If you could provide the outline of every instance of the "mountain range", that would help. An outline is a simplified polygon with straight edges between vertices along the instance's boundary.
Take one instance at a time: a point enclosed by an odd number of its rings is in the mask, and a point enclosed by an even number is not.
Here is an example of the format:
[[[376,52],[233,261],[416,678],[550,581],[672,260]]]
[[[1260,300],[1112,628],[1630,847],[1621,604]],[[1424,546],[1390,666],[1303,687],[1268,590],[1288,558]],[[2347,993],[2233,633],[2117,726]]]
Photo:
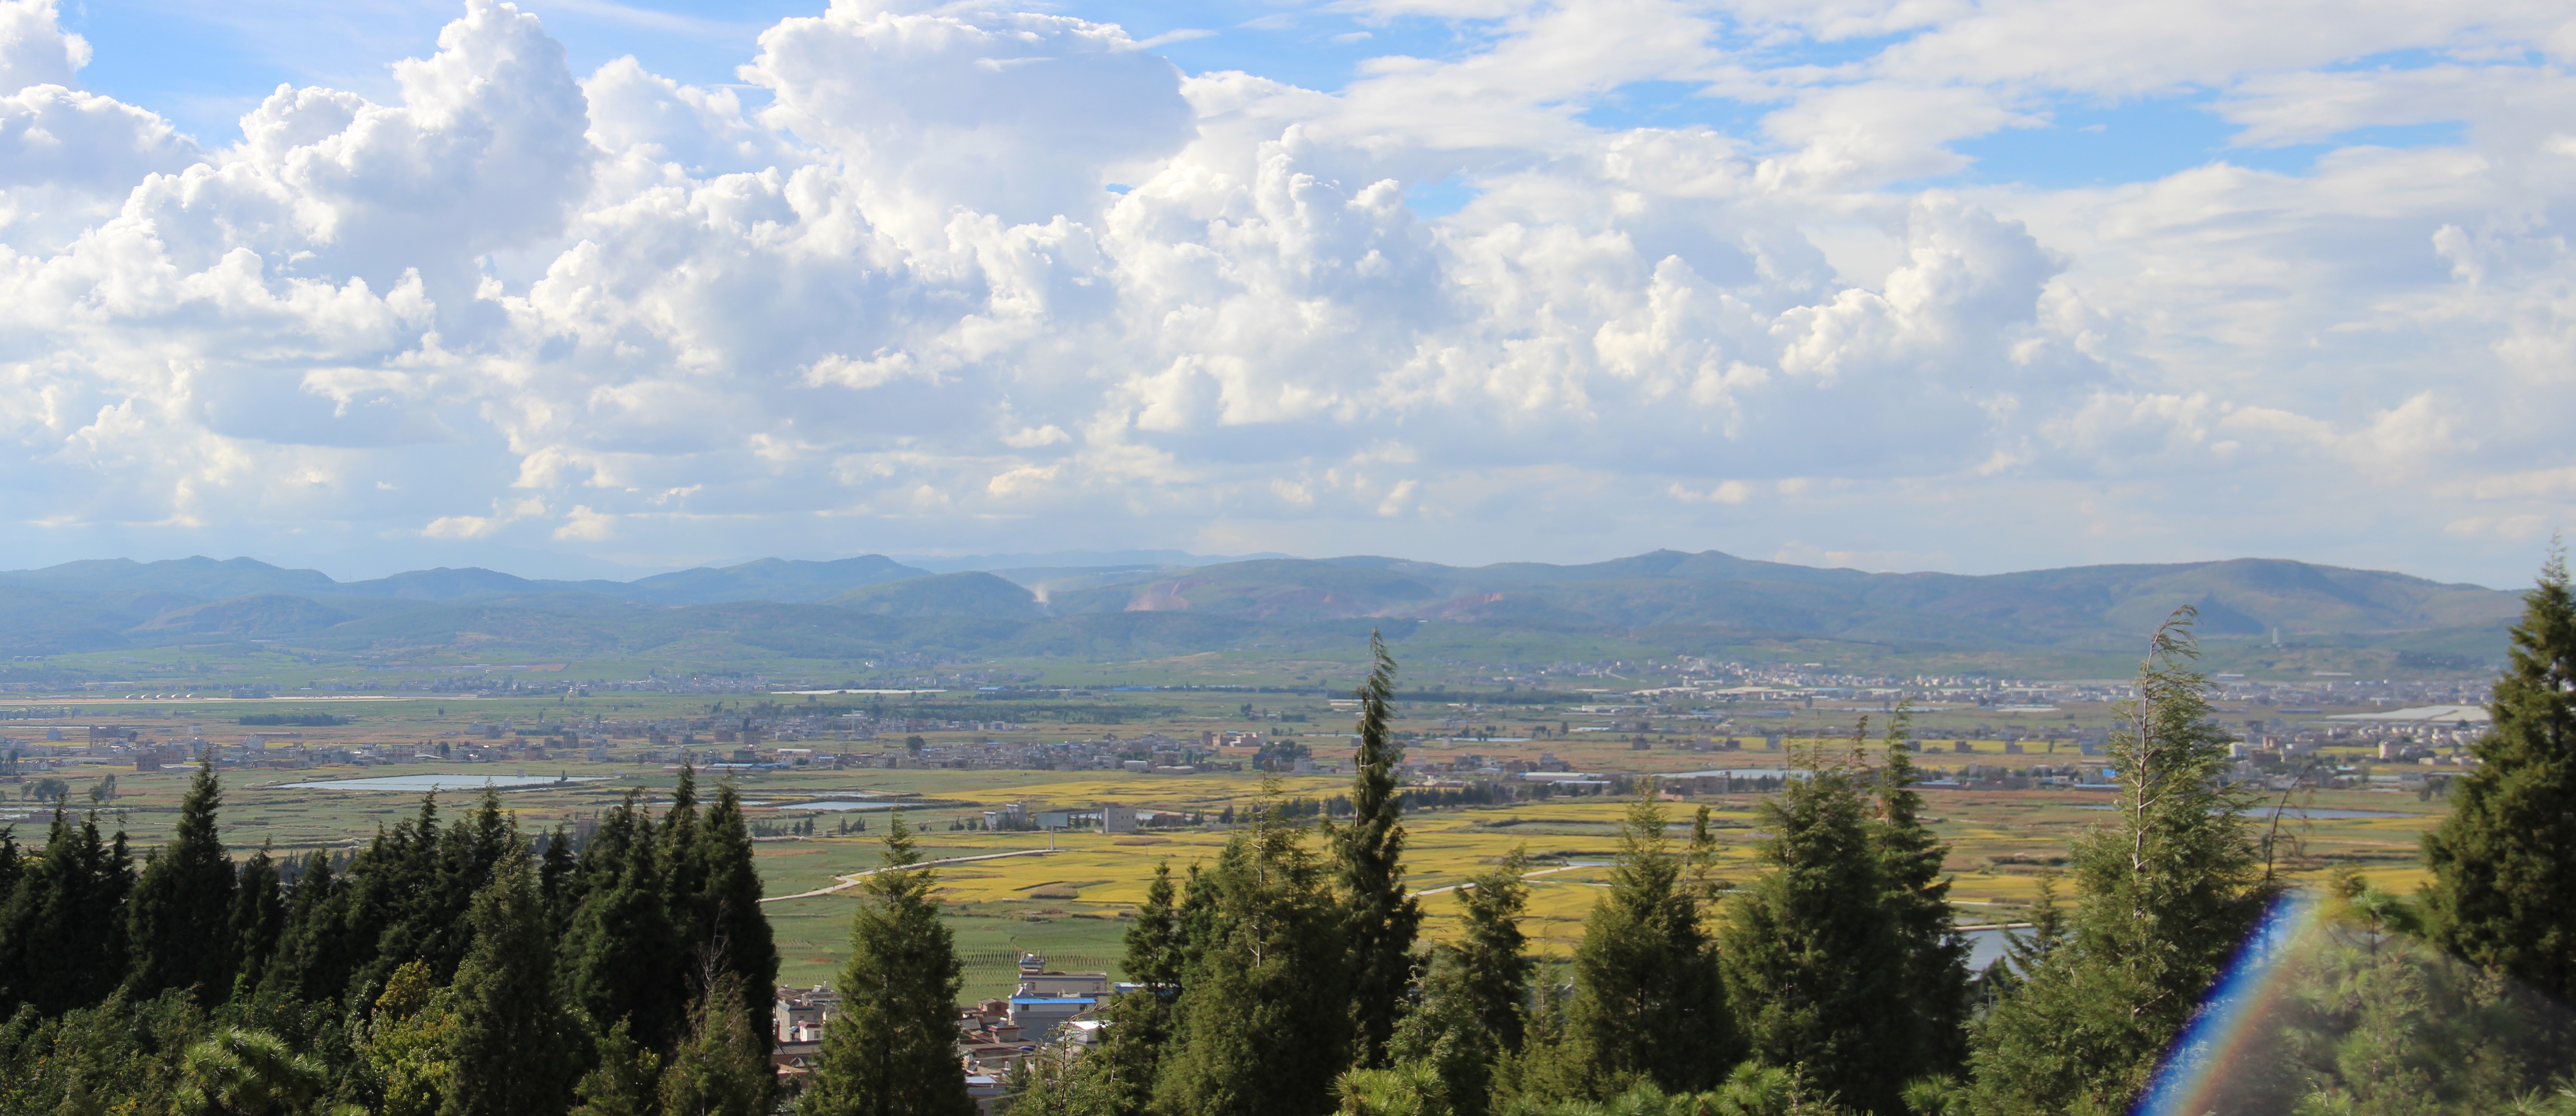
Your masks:
[[[616,581],[532,580],[486,569],[430,569],[353,582],[247,559],[88,560],[0,574],[0,648],[19,654],[271,639],[383,654],[514,648],[537,654],[760,654],[831,658],[897,651],[1075,655],[1165,653],[1344,639],[1367,628],[1436,629],[1469,643],[1492,637],[1659,633],[1659,642],[1679,647],[1802,641],[1909,648],[2123,650],[2180,604],[2198,607],[2203,635],[2432,649],[2464,662],[2500,659],[2505,628],[2521,608],[2520,594],[2396,574],[2269,559],[2081,567],[1992,575],[1866,573],[1669,550],[1578,566],[1515,562],[1467,568],[1381,557],[1261,558],[1201,565],[1131,560],[1161,554],[1027,555],[1042,565],[936,572],[874,554],[825,562],[772,559]]]

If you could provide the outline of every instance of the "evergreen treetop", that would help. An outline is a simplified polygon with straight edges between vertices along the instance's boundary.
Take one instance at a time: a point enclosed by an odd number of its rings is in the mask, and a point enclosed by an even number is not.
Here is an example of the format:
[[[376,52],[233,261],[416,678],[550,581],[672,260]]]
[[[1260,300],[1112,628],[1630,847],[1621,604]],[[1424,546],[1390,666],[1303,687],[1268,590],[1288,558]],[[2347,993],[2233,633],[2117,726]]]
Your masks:
[[[2432,879],[2424,894],[2431,940],[2460,957],[2504,973],[2565,1003],[2576,1003],[2576,871],[2569,859],[2576,846],[2576,590],[2571,587],[2563,549],[2554,548],[2511,634],[2510,664],[2494,686],[2490,729],[2471,747],[2479,766],[2453,784],[2451,813],[2422,842]]]
[[[1374,1068],[1384,1064],[1384,1050],[1413,977],[1413,948],[1422,916],[1418,902],[1407,893],[1402,862],[1405,839],[1395,768],[1404,754],[1389,730],[1396,666],[1378,633],[1371,632],[1372,673],[1357,692],[1361,707],[1350,801],[1354,813],[1348,825],[1327,829],[1336,858],[1344,916],[1343,939],[1349,955],[1343,971],[1349,983],[1354,1064]]]
[[[227,1000],[233,988],[234,940],[228,931],[237,871],[223,846],[218,829],[221,789],[210,762],[201,763],[182,801],[173,841],[148,856],[126,909],[132,958],[128,984],[139,996],[150,997],[169,987],[189,990],[201,1005],[209,1005]]]
[[[836,981],[843,1012],[827,1023],[818,1063],[798,1107],[805,1116],[966,1116],[976,1110],[953,1052],[957,997],[964,981],[951,930],[941,921],[933,871],[921,866],[911,831],[897,811],[887,829],[883,865],[864,880],[861,906],[853,917],[850,955]]]

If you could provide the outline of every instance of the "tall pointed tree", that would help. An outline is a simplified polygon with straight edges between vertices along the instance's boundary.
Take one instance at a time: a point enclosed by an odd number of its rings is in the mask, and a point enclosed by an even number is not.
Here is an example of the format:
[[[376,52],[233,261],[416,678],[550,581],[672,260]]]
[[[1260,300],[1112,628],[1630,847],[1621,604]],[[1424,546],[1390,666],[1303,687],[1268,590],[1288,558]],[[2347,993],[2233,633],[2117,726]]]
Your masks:
[[[1353,1077],[1364,1079],[1373,1073],[1397,1072],[1396,1080],[1428,1071],[1437,1081],[1437,1091],[1452,1111],[1473,1116],[1488,1111],[1496,1069],[1522,1050],[1528,1023],[1525,1005],[1534,968],[1519,921],[1527,896],[1527,857],[1517,849],[1500,864],[1468,881],[1456,892],[1462,907],[1459,939],[1433,948],[1432,963],[1421,987],[1421,1002],[1399,1022],[1389,1050],[1398,1071],[1354,1071]]]
[[[668,1050],[678,1037],[686,1008],[686,957],[671,925],[650,824],[637,807],[640,792],[630,791],[620,805],[608,811],[584,851],[580,865],[582,899],[560,941],[561,962],[568,998],[602,1027],[623,1019],[631,1025],[636,1041],[651,1051]]]
[[[699,922],[693,924],[701,938],[684,943],[688,949],[714,960],[735,977],[732,985],[743,998],[745,1010],[757,1019],[767,1012],[775,994],[779,959],[771,928],[760,906],[764,887],[754,860],[754,849],[736,788],[729,783],[719,786],[716,801],[697,828],[691,874],[697,896],[692,905]]]
[[[909,829],[897,812],[887,830],[883,865],[862,885],[862,903],[852,922],[851,953],[836,982],[843,1012],[827,1023],[818,1062],[799,1107],[803,1116],[967,1116],[975,1110],[954,1053],[955,1020],[963,973],[950,930],[941,920],[934,872],[922,866]]]
[[[262,994],[275,998],[328,1002],[339,1000],[354,964],[345,924],[346,905],[343,885],[331,868],[330,855],[317,849],[305,858],[290,895],[283,930],[272,961],[262,975]]]
[[[2048,1113],[2109,1113],[2123,1110],[2144,1087],[2163,1051],[2199,1007],[2202,998],[2277,889],[2266,872],[2247,810],[2254,791],[2218,779],[2230,762],[2227,734],[2211,720],[2212,683],[2195,668],[2194,610],[2186,605],[2157,629],[2137,678],[2136,693],[2117,708],[2123,725],[2112,737],[2108,754],[2120,785],[2109,821],[2078,836],[2070,852],[2078,894],[2063,943],[2050,951],[2022,987],[1996,1004],[1975,1035],[1973,1108],[1997,1116]]]
[[[2511,635],[2510,665],[2493,689],[2492,728],[2471,747],[2480,764],[2453,785],[2452,812],[2423,842],[2433,879],[2425,894],[2430,937],[2443,948],[2480,965],[2503,972],[2566,1003],[2576,1002],[2576,871],[2567,859],[2576,847],[2576,589],[2571,589],[2564,551],[2555,545]]]
[[[360,1004],[373,1003],[394,969],[419,957],[410,947],[411,928],[404,926],[422,895],[434,886],[441,832],[435,790],[424,794],[416,815],[379,834],[350,864],[341,895],[342,934],[348,947],[349,975],[328,983],[345,989]]]
[[[746,1010],[738,978],[732,971],[710,967],[702,971],[704,988],[691,1005],[685,1036],[658,1082],[659,1116],[768,1116],[776,1079],[768,1057],[769,1045]]]
[[[237,967],[230,999],[249,1000],[260,987],[281,942],[287,917],[277,871],[265,843],[242,868],[228,921]]]
[[[1177,1046],[1165,1059],[1156,1086],[1158,1109],[1197,1116],[1305,1116],[1331,1107],[1330,1084],[1350,1060],[1348,981],[1338,969],[1350,956],[1339,935],[1347,923],[1305,841],[1306,831],[1282,818],[1275,798],[1255,812],[1253,825],[1234,833],[1203,880],[1208,896],[1207,939],[1188,963],[1176,1012]]]
[[[524,847],[508,850],[469,906],[472,948],[458,970],[454,986],[455,1028],[449,1043],[455,1069],[439,1116],[534,1116],[565,1111],[575,1075],[572,1035],[559,992],[541,895]]]
[[[1904,958],[1899,990],[1908,1035],[1901,1046],[1911,1057],[1898,1075],[1903,1079],[1958,1072],[1966,1058],[1970,942],[1959,931],[1947,896],[1952,882],[1942,872],[1950,848],[1923,822],[1917,770],[1911,761],[1910,705],[1900,705],[1884,739],[1885,756],[1877,784],[1877,823],[1873,836],[1886,905]]]
[[[1356,693],[1361,703],[1351,798],[1353,817],[1347,826],[1327,828],[1339,874],[1346,962],[1342,970],[1349,981],[1353,1063],[1369,1069],[1385,1065],[1385,1049],[1412,981],[1413,948],[1421,920],[1420,904],[1406,892],[1402,855],[1405,838],[1395,768],[1402,758],[1402,747],[1391,738],[1390,721],[1396,666],[1380,636],[1371,632],[1372,673]]]
[[[202,1006],[223,1002],[232,992],[235,944],[229,925],[237,871],[222,844],[217,825],[222,793],[210,762],[201,764],[182,801],[177,827],[171,842],[148,856],[128,905],[129,943],[133,955],[127,985],[144,999],[170,988],[189,989]]]
[[[1575,995],[1566,1010],[1564,1062],[1579,1079],[1558,1085],[1606,1098],[1644,1080],[1670,1092],[1711,1087],[1735,1061],[1741,1048],[1725,1009],[1724,992],[1696,898],[1684,884],[1682,862],[1670,849],[1665,816],[1650,790],[1631,806],[1621,826],[1620,848],[1607,889],[1597,898],[1573,960]]]
[[[123,832],[102,842],[94,812],[75,826],[63,812],[56,810],[46,847],[0,910],[0,1017],[26,1004],[49,1017],[102,999],[117,987],[128,961],[124,908],[135,879]]]
[[[704,870],[707,851],[703,846],[693,766],[684,762],[668,808],[658,826],[657,852],[673,926],[679,940],[692,951],[704,950],[716,933],[704,888]]]
[[[1889,912],[1870,810],[1855,764],[1831,760],[1820,753],[1808,757],[1809,777],[1790,781],[1759,807],[1767,837],[1756,844],[1756,859],[1767,868],[1728,909],[1720,950],[1728,997],[1749,1056],[1768,1066],[1801,1066],[1818,1086],[1862,1111],[1901,1112],[1900,1091],[1913,1061],[1903,983],[1906,954]],[[1866,721],[1852,739],[1857,755]]]

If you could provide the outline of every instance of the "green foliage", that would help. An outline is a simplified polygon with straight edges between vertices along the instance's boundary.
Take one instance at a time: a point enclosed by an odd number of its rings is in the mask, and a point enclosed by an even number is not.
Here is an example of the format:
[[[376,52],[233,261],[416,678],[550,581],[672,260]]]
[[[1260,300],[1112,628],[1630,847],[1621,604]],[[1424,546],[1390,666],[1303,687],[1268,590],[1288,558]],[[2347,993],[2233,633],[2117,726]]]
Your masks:
[[[1435,947],[1420,989],[1420,1003],[1398,1024],[1389,1049],[1399,1069],[1430,1072],[1440,1083],[1449,1110],[1470,1116],[1488,1111],[1497,1065],[1521,1051],[1529,1027],[1525,1003],[1535,966],[1519,924],[1527,899],[1526,854],[1517,848],[1498,865],[1466,882],[1458,889],[1463,927],[1458,941]]]
[[[1379,1068],[1412,977],[1414,944],[1422,917],[1418,901],[1407,894],[1401,860],[1405,837],[1394,770],[1404,754],[1389,732],[1396,667],[1381,638],[1371,633],[1372,672],[1357,692],[1361,705],[1351,798],[1353,817],[1347,826],[1326,828],[1337,864],[1343,910],[1342,938],[1348,955],[1342,972],[1349,983],[1354,1064]]]
[[[1574,995],[1566,1007],[1563,1035],[1544,1057],[1532,1059],[1531,1074],[1519,1087],[1540,1096],[1608,1098],[1644,1081],[1672,1091],[1707,1087],[1740,1056],[1741,1043],[1731,1026],[1714,948],[1702,926],[1698,900],[1684,884],[1682,860],[1670,850],[1664,812],[1649,792],[1630,807],[1621,829],[1620,850],[1606,891],[1595,902],[1573,962]]]
[[[109,1113],[169,1111],[186,1048],[205,1033],[205,1012],[185,993],[176,990],[151,1000],[133,1000],[112,989],[107,999],[48,1018],[24,1007],[0,1029],[0,1116],[104,1116]]]
[[[571,1116],[650,1116],[660,1071],[660,1058],[634,1043],[629,1025],[621,1020],[611,1025],[595,1042],[595,1066],[577,1083]]]
[[[2493,728],[2472,747],[2481,764],[2452,787],[2453,812],[2423,842],[2433,879],[2426,896],[2432,939],[2445,949],[2569,1002],[2576,1002],[2576,879],[2568,872],[2569,849],[2576,849],[2576,590],[2571,590],[2563,552],[2554,549],[2511,635],[2510,665],[2494,686]]]
[[[123,832],[102,842],[94,812],[75,826],[57,812],[44,850],[0,908],[0,1011],[14,1012],[24,1005],[50,1017],[99,1001],[118,985],[127,965],[125,902],[135,880]]]
[[[843,1011],[826,1026],[819,1062],[798,1107],[805,1116],[964,1116],[974,1110],[953,1050],[956,1002],[963,974],[950,929],[940,921],[934,871],[922,867],[909,828],[897,813],[885,839],[884,867],[867,877],[852,925],[851,953],[837,980]]]
[[[254,1028],[222,1027],[209,1037],[187,1047],[182,1064],[182,1080],[171,1109],[175,1116],[269,1116],[302,1112],[323,1090],[327,1071],[318,1059],[295,1051],[277,1036]]]
[[[1756,860],[1769,868],[1728,908],[1720,948],[1728,998],[1750,1057],[1767,1065],[1802,1065],[1819,1086],[1868,1111],[1894,1111],[1908,1071],[1919,1061],[1905,980],[1909,956],[1890,908],[1897,892],[1884,877],[1880,838],[1857,766],[1809,756],[1810,778],[1790,781],[1760,805],[1761,827],[1771,835],[1755,845]]]
[[[473,900],[470,911],[473,948],[458,970],[454,986],[455,1025],[448,1044],[456,1069],[439,1116],[515,1116],[562,1111],[574,1080],[566,1070],[573,1052],[572,1029],[557,994],[554,959],[541,897],[524,847],[512,847]]]
[[[2161,1055],[2275,892],[2245,813],[2252,791],[2217,782],[2229,761],[2226,735],[2210,721],[2212,684],[2193,668],[2192,609],[2184,607],[2157,630],[2136,681],[2137,694],[2118,708],[2124,724],[2109,746],[2120,787],[2110,822],[2080,835],[2071,854],[2078,895],[2063,944],[2051,951],[2017,992],[1998,1002],[1977,1030],[1974,1107],[1984,1113],[2111,1113],[2124,1107],[2144,1086]]]
[[[693,905],[699,937],[685,943],[731,974],[746,1011],[756,1019],[768,1013],[780,962],[768,920],[761,911],[762,882],[754,861],[754,848],[735,787],[728,783],[720,787],[715,805],[706,816],[693,843],[691,882],[698,890]]]
[[[709,969],[702,993],[691,1006],[688,1030],[658,1084],[660,1116],[765,1116],[770,1110],[776,1075],[767,1059],[768,1045],[748,1014],[738,978],[731,972]]]
[[[279,884],[279,876],[265,844],[242,868],[227,925],[237,970],[230,999],[247,1000],[260,987],[285,930],[286,908]]]
[[[132,958],[128,982],[134,994],[145,999],[171,988],[187,990],[202,1004],[222,1003],[232,992],[236,943],[229,926],[237,873],[221,842],[217,818],[222,795],[210,762],[199,767],[183,800],[173,841],[148,856],[125,910]]]
[[[1910,759],[1910,702],[1900,706],[1884,738],[1886,758],[1877,783],[1877,824],[1873,833],[1880,880],[1886,891],[1884,902],[1904,960],[1897,985],[1905,1032],[1898,1048],[1909,1055],[1906,1064],[1889,1072],[1900,1079],[1957,1073],[1967,1057],[1966,1036],[1970,943],[1956,929],[1954,910],[1947,898],[1952,883],[1941,871],[1950,849],[1922,821],[1916,771]]]
[[[622,802],[607,812],[581,855],[575,888],[580,897],[557,947],[568,999],[598,1025],[628,1021],[638,1042],[650,1050],[669,1050],[684,1022],[686,958],[672,925],[651,823],[638,807],[641,791],[630,790]]]
[[[414,960],[392,970],[364,1025],[360,1051],[370,1078],[371,1108],[379,1116],[432,1116],[442,1110],[455,1076],[453,1046],[457,1022],[453,990],[433,984],[427,963]]]
[[[1226,843],[1213,868],[1194,880],[1188,900],[1203,904],[1197,918],[1185,917],[1193,942],[1176,1008],[1177,1047],[1166,1060],[1156,1082],[1156,1109],[1175,1116],[1309,1116],[1330,1106],[1330,1084],[1349,1061],[1348,984],[1338,969],[1348,956],[1339,935],[1344,920],[1305,841],[1306,832],[1278,818],[1273,798]]]
[[[1450,1104],[1448,1086],[1442,1075],[1425,1063],[1400,1061],[1388,1069],[1355,1069],[1344,1073],[1334,1084],[1339,1103],[1336,1116],[1450,1116],[1459,1111]]]
[[[354,967],[348,954],[341,884],[332,871],[328,854],[318,850],[306,856],[290,896],[277,945],[260,979],[259,993],[266,998],[331,1002],[340,999],[346,974]]]

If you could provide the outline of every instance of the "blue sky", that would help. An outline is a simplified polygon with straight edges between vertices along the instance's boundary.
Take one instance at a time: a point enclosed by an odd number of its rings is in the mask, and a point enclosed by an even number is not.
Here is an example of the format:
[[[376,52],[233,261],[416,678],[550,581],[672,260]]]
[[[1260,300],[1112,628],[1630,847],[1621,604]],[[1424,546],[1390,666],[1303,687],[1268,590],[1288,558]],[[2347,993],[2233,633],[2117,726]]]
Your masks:
[[[650,569],[755,556],[1140,548],[1581,561],[1665,546],[1869,568],[1969,570],[2261,554],[2515,583],[2576,496],[2563,430],[2576,416],[2576,267],[2561,225],[2576,215],[2576,17],[2558,3],[2044,0],[1976,6],[1869,0],[1338,0],[1334,4],[952,4],[676,3],[302,0],[256,5],[0,0],[0,115],[0,429],[17,449],[0,462],[28,560],[241,552],[356,574],[478,561],[534,573]]]

